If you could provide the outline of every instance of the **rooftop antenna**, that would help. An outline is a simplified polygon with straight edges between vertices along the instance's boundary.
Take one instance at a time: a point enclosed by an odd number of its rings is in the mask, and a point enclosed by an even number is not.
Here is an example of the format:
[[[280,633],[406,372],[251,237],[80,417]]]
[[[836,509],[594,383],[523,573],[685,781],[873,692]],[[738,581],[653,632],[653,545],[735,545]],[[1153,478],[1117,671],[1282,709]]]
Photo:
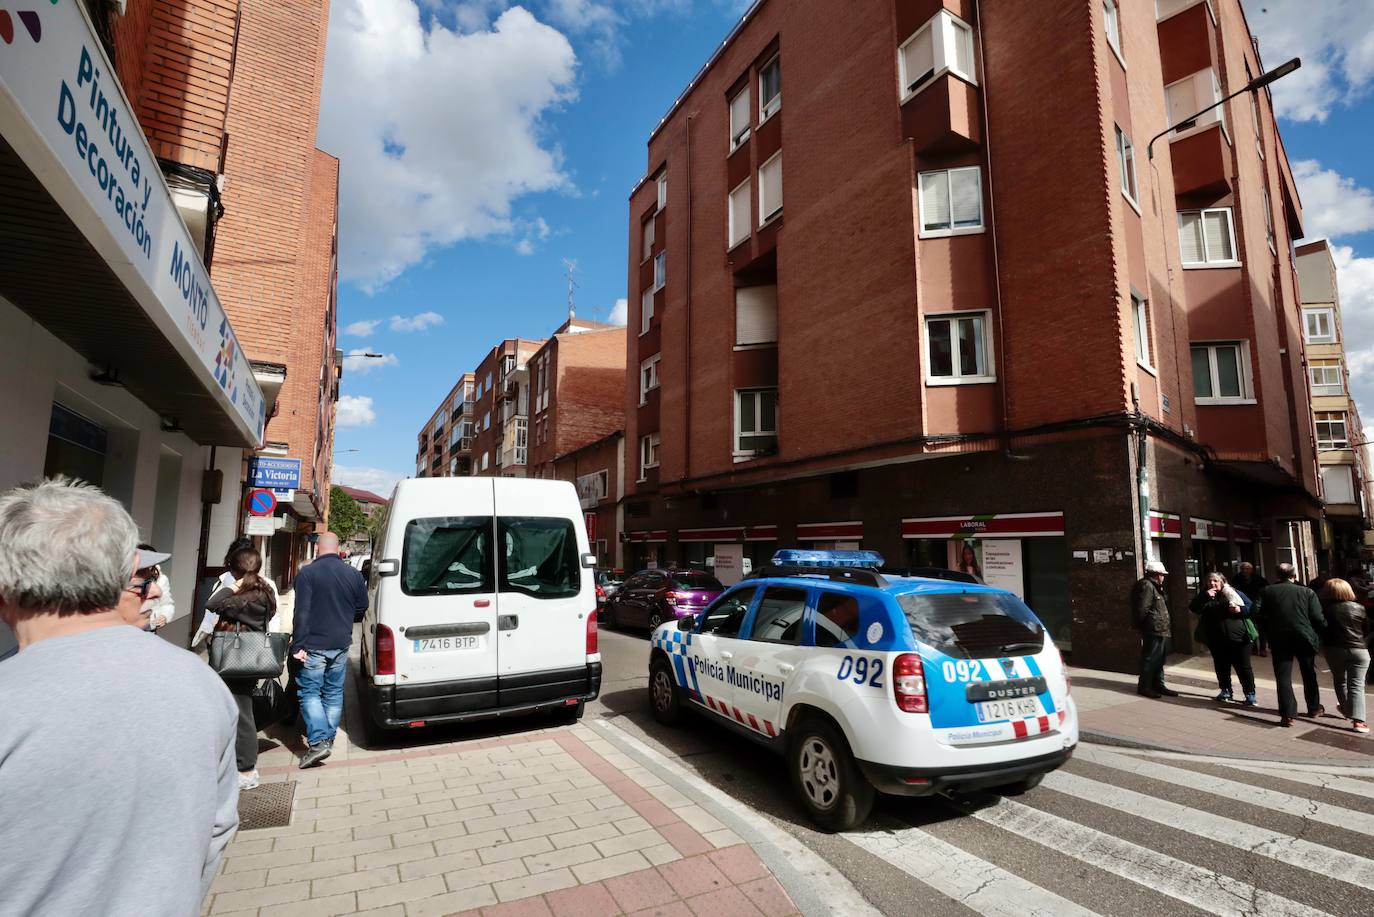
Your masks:
[[[576,318],[575,309],[574,290],[576,286],[574,279],[574,273],[577,267],[576,260],[564,258],[563,261],[566,271],[566,277],[568,285],[568,322],[572,321]]]

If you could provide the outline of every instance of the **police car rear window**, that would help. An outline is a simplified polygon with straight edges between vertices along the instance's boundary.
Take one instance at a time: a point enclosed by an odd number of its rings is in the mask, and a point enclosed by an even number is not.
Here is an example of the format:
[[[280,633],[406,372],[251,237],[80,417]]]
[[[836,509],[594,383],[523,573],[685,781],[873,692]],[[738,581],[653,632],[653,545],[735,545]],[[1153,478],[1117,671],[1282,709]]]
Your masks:
[[[956,593],[930,595],[914,594],[897,596],[898,600],[917,640],[937,651],[955,658],[985,658],[1034,654],[1043,648],[1045,631],[1030,609],[1014,596],[994,593]]]

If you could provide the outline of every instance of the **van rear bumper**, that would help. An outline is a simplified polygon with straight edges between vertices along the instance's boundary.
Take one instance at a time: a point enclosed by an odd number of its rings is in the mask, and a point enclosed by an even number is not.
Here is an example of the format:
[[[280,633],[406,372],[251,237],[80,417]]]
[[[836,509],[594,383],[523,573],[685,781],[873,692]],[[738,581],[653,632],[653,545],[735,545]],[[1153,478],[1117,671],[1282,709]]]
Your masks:
[[[599,695],[602,672],[601,662],[590,662],[575,668],[503,676],[408,685],[370,686],[365,693],[373,722],[384,728],[463,722],[525,714],[568,707],[594,699]]]
[[[969,791],[1007,785],[1057,769],[1069,760],[1076,745],[1062,750],[1026,759],[953,768],[930,769],[912,768],[861,761],[856,761],[863,774],[876,789],[883,793],[908,796],[924,796],[942,793]]]

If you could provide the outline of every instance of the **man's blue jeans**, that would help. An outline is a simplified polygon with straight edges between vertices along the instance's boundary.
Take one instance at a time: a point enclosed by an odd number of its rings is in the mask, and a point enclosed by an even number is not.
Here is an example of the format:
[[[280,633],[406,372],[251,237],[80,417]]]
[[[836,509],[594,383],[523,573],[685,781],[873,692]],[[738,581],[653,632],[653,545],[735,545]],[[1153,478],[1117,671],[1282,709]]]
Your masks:
[[[348,648],[309,651],[297,677],[299,704],[306,727],[308,744],[314,746],[334,738],[342,716],[345,677],[348,658]]]

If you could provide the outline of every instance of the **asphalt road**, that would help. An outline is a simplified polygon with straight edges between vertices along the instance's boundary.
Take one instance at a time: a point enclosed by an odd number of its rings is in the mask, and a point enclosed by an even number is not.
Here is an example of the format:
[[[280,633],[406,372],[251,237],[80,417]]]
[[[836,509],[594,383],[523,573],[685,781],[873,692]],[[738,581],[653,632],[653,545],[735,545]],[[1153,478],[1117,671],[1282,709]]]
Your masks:
[[[962,800],[880,798],[871,821],[857,831],[835,836],[814,830],[792,799],[781,759],[699,716],[674,729],[654,722],[647,703],[647,634],[601,629],[602,695],[587,709],[586,718],[606,720],[725,793],[734,805],[765,817],[832,865],[885,914],[1094,914],[1374,915],[1374,770],[1332,768],[1330,773],[1273,764],[1133,752],[1083,745],[1072,761],[1038,788],[1014,800],[979,793]]]

